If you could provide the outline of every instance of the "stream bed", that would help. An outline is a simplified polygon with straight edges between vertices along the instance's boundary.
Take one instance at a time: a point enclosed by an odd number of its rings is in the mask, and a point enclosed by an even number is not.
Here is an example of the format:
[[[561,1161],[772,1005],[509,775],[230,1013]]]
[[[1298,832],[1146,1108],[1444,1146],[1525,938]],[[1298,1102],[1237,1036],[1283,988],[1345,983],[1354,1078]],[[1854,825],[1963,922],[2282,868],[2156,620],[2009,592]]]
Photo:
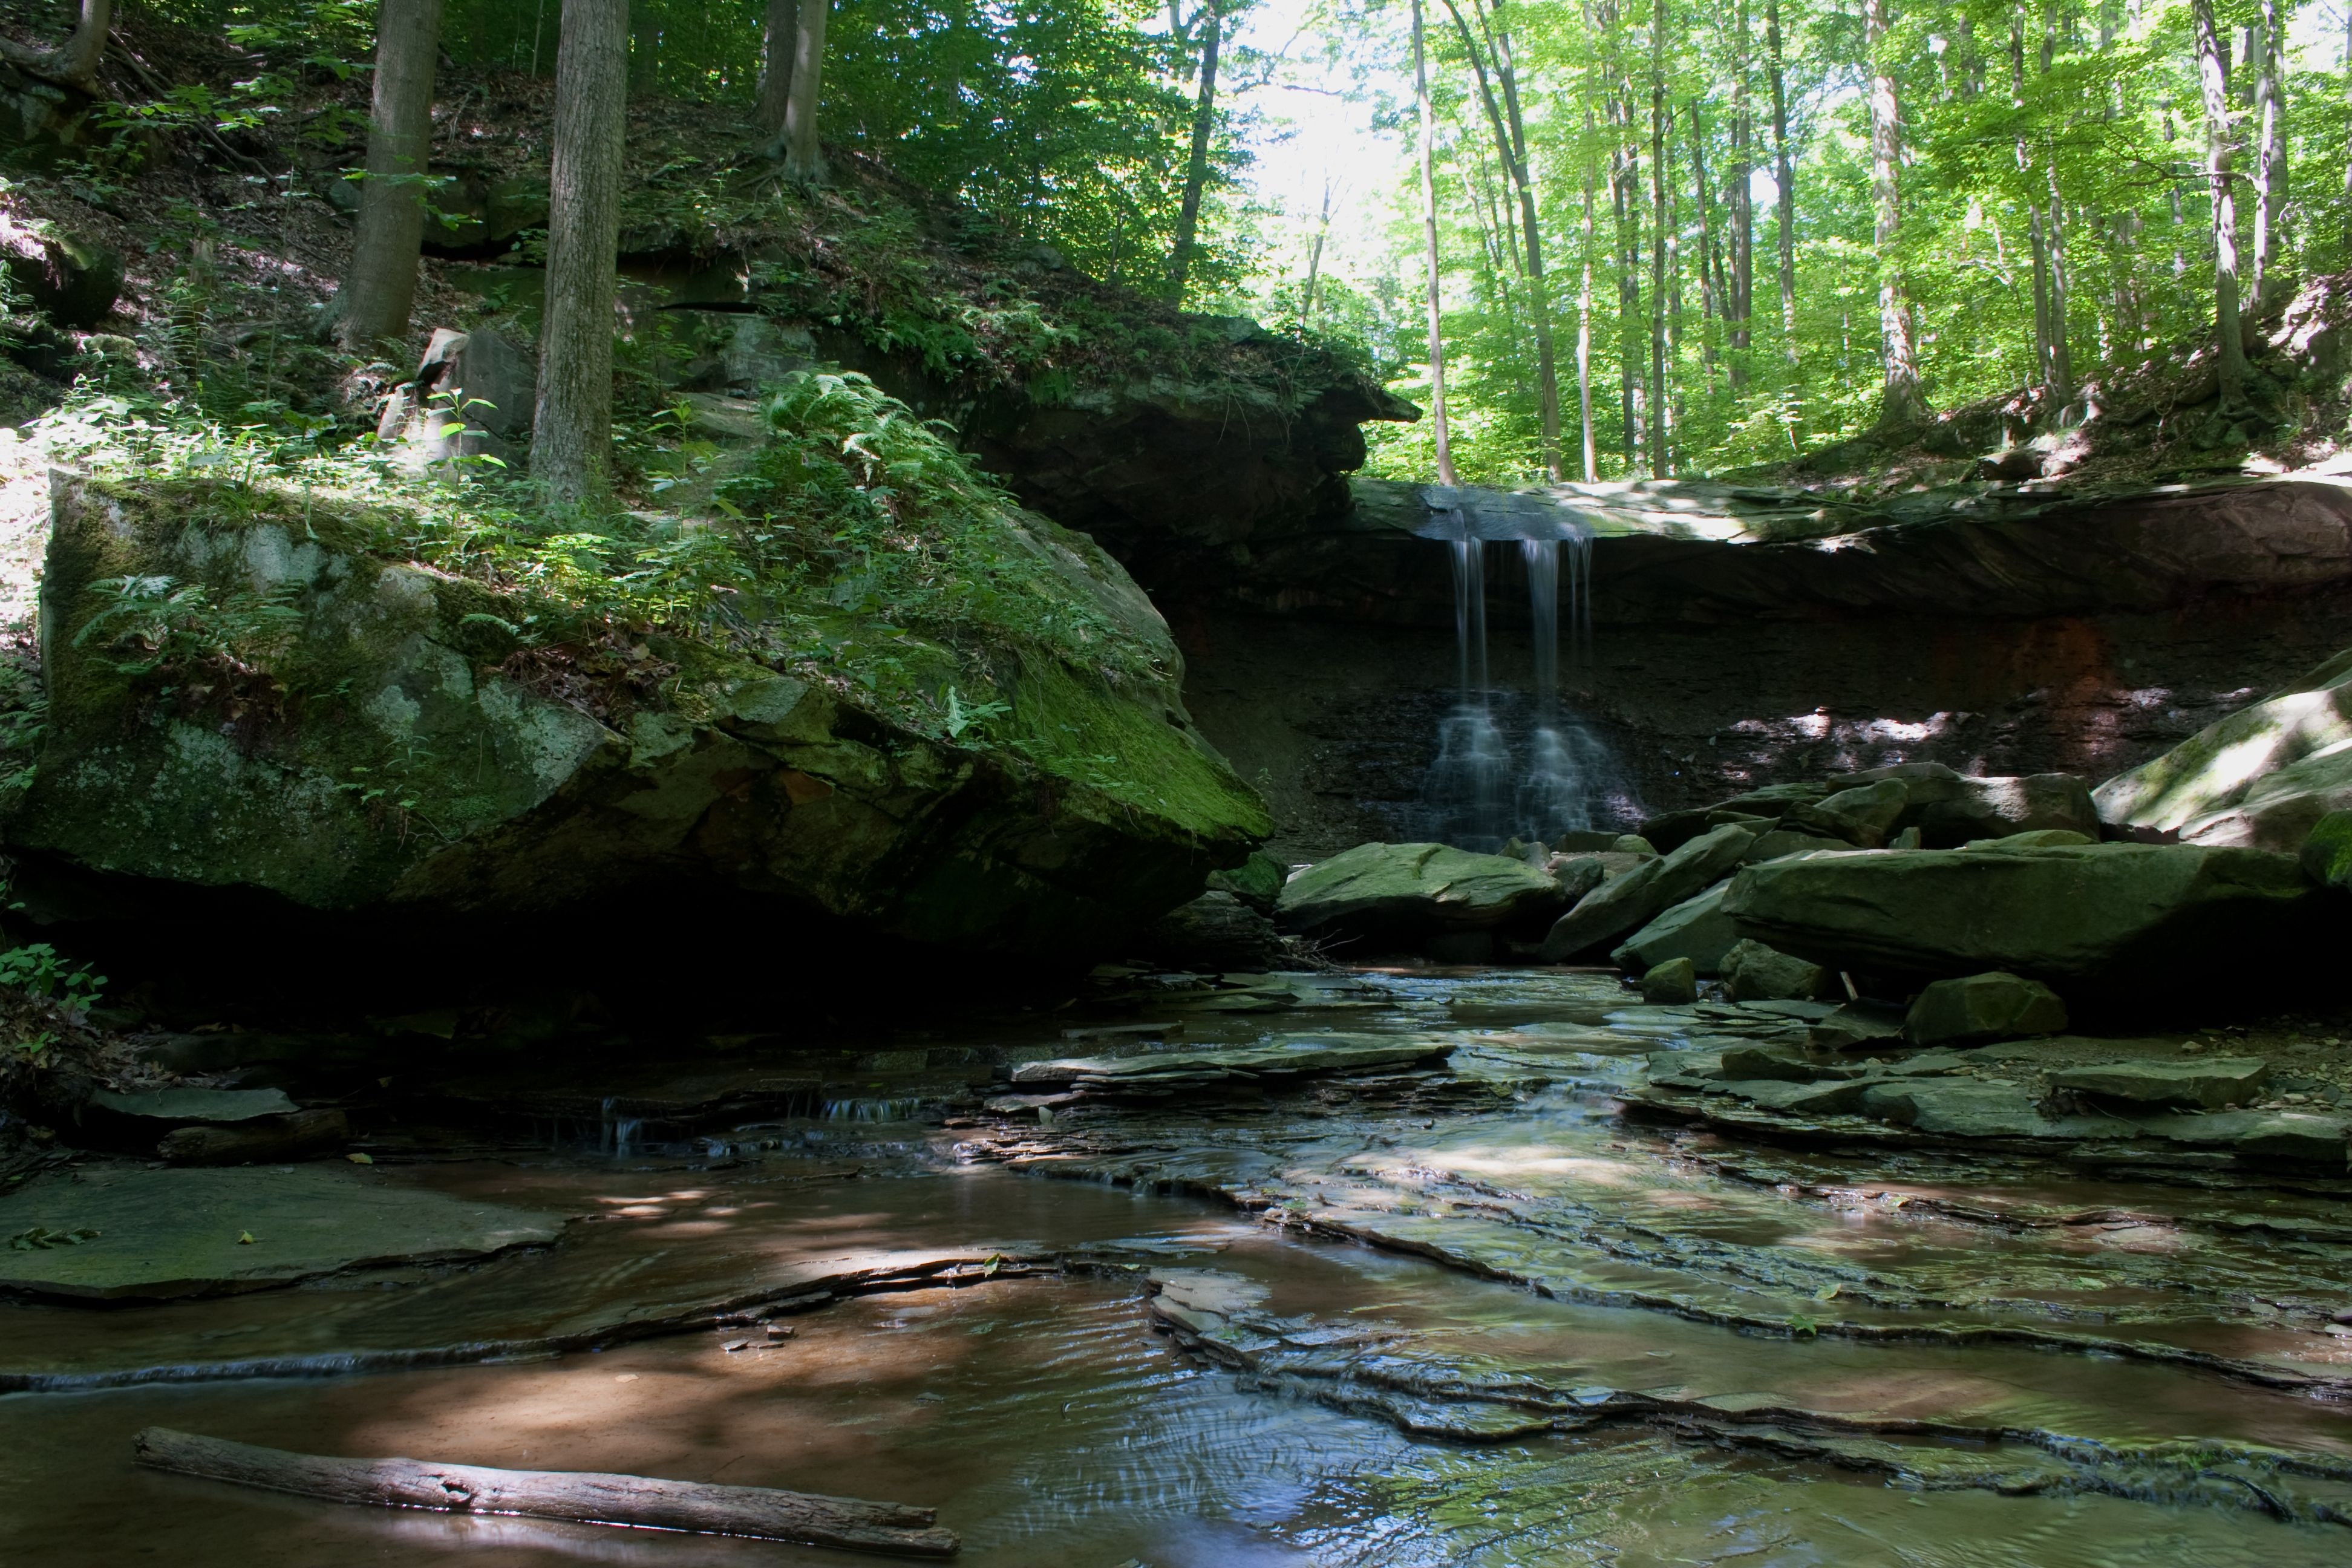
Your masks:
[[[1297,978],[1283,1008],[1102,999],[1105,1035],[1039,1026],[928,1047],[943,1062],[1368,1039],[1450,1044],[1444,1062],[1282,1083],[1173,1079],[1098,1093],[980,1095],[893,1081],[875,1114],[771,1119],[610,1153],[567,1147],[383,1148],[358,1180],[566,1217],[559,1240],[474,1261],[350,1269],[283,1289],[152,1303],[0,1302],[0,1562],[270,1567],[327,1562],[713,1564],[871,1561],[770,1542],[334,1505],[136,1470],[130,1436],[151,1424],[304,1451],[643,1474],[881,1498],[936,1508],[970,1563],[1171,1568],[1267,1564],[2321,1564],[2352,1556],[2352,1223],[2340,1180],[2092,1170],[1931,1151],[1774,1147],[1626,1117],[1616,1095],[1650,1053],[1771,1038],[1797,1023],[1766,1009],[1642,1009],[1594,974],[1489,971]],[[1181,1026],[1118,1025],[1120,1006]]]

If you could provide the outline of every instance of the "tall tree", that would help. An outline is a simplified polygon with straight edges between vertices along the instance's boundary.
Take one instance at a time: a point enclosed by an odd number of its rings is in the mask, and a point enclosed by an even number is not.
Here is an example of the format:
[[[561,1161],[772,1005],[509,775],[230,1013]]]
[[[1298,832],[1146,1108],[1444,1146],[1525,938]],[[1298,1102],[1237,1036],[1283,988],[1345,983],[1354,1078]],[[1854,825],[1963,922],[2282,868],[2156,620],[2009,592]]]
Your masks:
[[[616,262],[626,100],[629,0],[563,0],[556,70],[547,272],[531,462],[534,475],[557,502],[581,502],[600,500],[609,486]]]
[[[1592,419],[1592,395],[1591,368],[1594,224],[1596,174],[1593,150],[1594,121],[1588,96],[1582,113],[1582,144],[1580,150],[1582,174],[1580,237],[1580,275],[1576,355],[1580,430],[1581,477],[1587,484],[1597,480],[1597,452]]]
[[[2259,0],[2259,16],[2250,64],[2255,73],[2253,104],[2258,137],[2254,175],[2256,210],[2253,228],[2251,294],[2257,311],[2264,305],[2286,189],[2286,153],[2282,88],[2284,41],[2278,0]]]
[[[1773,117],[1776,192],[1778,266],[1785,350],[1792,369],[1801,362],[1796,326],[1796,282],[1794,237],[1794,176],[1790,147],[1779,0],[1767,0],[1767,46]]]
[[[1725,280],[1725,315],[1728,329],[1730,384],[1735,394],[1745,386],[1752,311],[1754,223],[1751,184],[1753,129],[1748,100],[1750,17],[1748,0],[1738,0],[1733,17],[1732,83],[1733,109],[1730,133],[1732,161],[1728,174],[1728,274]],[[1698,145],[1694,120],[1694,147]]]
[[[824,172],[819,135],[819,112],[824,42],[831,0],[805,0],[796,6],[794,46],[783,121],[778,145],[788,178],[803,181],[821,180]]]
[[[1412,0],[1411,8],[1415,89],[1419,121],[1419,147],[1426,263],[1427,327],[1436,471],[1441,483],[1451,487],[1458,482],[1452,457],[1445,395],[1441,268],[1434,175],[1434,117],[1428,89],[1422,0]]]
[[[785,127],[793,61],[798,43],[798,0],[766,0],[763,20],[761,77],[755,108],[755,123],[772,141],[782,137]]]
[[[1667,325],[1667,274],[1670,243],[1666,158],[1666,36],[1668,0],[1654,0],[1651,27],[1650,167],[1653,231],[1651,256],[1650,361],[1650,405],[1654,435],[1651,470],[1658,478],[1672,473],[1674,464],[1666,345]]]
[[[1171,267],[1170,293],[1180,304],[1183,297],[1194,255],[1199,214],[1208,174],[1210,146],[1215,117],[1217,75],[1223,16],[1216,0],[1209,0],[1195,16],[1195,25],[1202,29],[1198,83],[1188,163]],[[1420,50],[1419,13],[1415,10],[1416,58]]]
[[[1554,344],[1536,197],[1530,173],[1526,134],[1503,0],[1495,0],[1491,27],[1484,13],[1475,37],[1455,0],[1444,0],[1467,57],[1496,148],[1512,185],[1521,230],[1519,253],[1523,258],[1538,355],[1540,458],[1545,471],[1555,482],[1563,479],[1559,434],[1559,401]],[[1491,82],[1486,59],[1490,50],[1495,63]],[[1501,88],[1501,103],[1496,102],[1496,85]]]
[[[1925,416],[1908,300],[1900,266],[1899,179],[1901,151],[1897,91],[1890,58],[1888,0],[1864,0],[1865,47],[1868,53],[1874,237],[1880,271],[1879,293],[1884,384],[1880,423],[1891,426],[1914,424]]]
[[[426,214],[423,187],[427,177],[432,133],[432,109],[443,0],[381,0],[377,21],[378,38],[367,148],[350,267],[332,305],[335,335],[347,351],[357,353],[389,345],[407,337]]]
[[[2242,401],[2246,372],[2239,296],[2239,272],[2232,172],[2233,147],[2230,121],[2230,85],[2223,45],[2216,25],[2211,0],[2190,0],[2193,42],[2205,117],[2205,170],[2210,189],[2215,261],[2215,317],[2220,388],[2225,407]]]

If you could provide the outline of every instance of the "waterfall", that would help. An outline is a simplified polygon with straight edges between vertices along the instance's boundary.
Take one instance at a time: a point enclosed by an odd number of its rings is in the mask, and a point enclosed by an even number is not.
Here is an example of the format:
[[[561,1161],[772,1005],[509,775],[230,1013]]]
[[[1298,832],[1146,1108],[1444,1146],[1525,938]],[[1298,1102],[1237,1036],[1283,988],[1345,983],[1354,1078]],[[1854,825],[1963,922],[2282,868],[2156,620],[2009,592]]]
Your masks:
[[[1591,662],[1591,533],[1580,519],[1534,497],[1433,489],[1427,492],[1433,521],[1420,532],[1446,542],[1452,558],[1457,649],[1456,702],[1439,725],[1437,754],[1423,780],[1417,835],[1465,848],[1492,852],[1511,839],[1552,841],[1560,834],[1639,816],[1608,744],[1561,701],[1562,645],[1571,668],[1590,673]],[[1486,546],[1491,541],[1517,543],[1528,583],[1533,679],[1525,732],[1525,767],[1517,769],[1501,721],[1489,668],[1486,596]]]

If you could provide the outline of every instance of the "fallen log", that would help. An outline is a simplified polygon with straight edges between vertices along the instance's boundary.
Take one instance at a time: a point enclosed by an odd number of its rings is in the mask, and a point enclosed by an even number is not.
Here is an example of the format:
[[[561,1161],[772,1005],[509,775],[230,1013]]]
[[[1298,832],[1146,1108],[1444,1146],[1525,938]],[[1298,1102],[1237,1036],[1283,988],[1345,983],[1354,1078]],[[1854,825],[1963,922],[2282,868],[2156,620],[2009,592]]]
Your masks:
[[[150,1468],[352,1504],[527,1517],[777,1540],[898,1555],[944,1558],[959,1552],[959,1537],[936,1524],[933,1510],[764,1488],[706,1484],[610,1473],[509,1470],[393,1458],[362,1460],[308,1455],[151,1426],[134,1437],[134,1459]]]

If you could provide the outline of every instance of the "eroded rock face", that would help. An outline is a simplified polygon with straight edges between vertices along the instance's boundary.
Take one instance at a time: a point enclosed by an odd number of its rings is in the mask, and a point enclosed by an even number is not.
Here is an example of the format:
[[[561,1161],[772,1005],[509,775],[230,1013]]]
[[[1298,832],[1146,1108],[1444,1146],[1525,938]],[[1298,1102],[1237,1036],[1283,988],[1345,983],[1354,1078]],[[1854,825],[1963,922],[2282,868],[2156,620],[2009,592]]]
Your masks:
[[[2200,974],[2220,976],[2254,961],[2291,963],[2336,932],[2332,912],[2291,857],[2235,847],[2105,844],[2021,848],[1820,854],[1747,868],[1733,881],[1723,906],[1741,930],[1778,948],[1858,974],[1932,979],[2001,970],[2053,985],[2137,993],[2146,1001],[2178,993]]]
[[[512,913],[552,910],[639,886],[719,889],[764,904],[777,917],[937,943],[1073,956],[1114,942],[1199,891],[1209,870],[1241,859],[1267,826],[1256,798],[1191,729],[1173,689],[1041,662],[1016,684],[1011,721],[1035,740],[1020,752],[983,752],[915,731],[833,687],[730,658],[714,647],[648,641],[649,654],[691,668],[702,695],[687,709],[649,701],[607,716],[515,659],[514,629],[483,585],[377,555],[320,512],[310,531],[203,500],[58,481],[42,610],[50,720],[34,781],[5,826],[10,846],[89,870],[190,887],[254,889],[315,910]],[[211,585],[219,602],[270,605],[269,642],[194,661],[163,691],[110,655],[109,637],[84,635],[114,599],[99,583],[138,574]],[[1116,565],[1077,539],[1033,518],[1034,543],[1131,627],[1151,613]],[[1118,754],[1129,772],[1108,781],[1085,756]]]
[[[2186,842],[2298,850],[2323,816],[2352,806],[2352,651],[2326,661],[2287,688],[2206,728],[2171,750],[2101,784],[2095,794],[2101,814],[2111,823],[2179,835]]]

